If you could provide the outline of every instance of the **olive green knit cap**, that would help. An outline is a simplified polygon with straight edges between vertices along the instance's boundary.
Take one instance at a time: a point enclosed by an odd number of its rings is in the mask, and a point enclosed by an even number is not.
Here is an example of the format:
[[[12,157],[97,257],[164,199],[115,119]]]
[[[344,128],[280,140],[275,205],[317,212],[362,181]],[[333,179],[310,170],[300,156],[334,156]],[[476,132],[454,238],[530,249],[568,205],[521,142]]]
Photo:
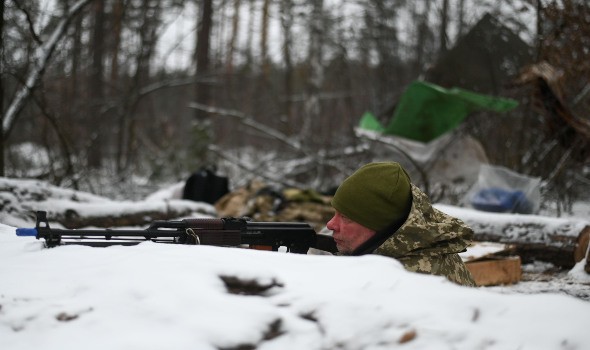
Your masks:
[[[350,219],[372,230],[379,231],[408,215],[411,207],[411,187],[409,177],[403,168],[397,162],[379,162],[366,164],[350,176],[339,186],[331,202],[332,206],[339,212]]]

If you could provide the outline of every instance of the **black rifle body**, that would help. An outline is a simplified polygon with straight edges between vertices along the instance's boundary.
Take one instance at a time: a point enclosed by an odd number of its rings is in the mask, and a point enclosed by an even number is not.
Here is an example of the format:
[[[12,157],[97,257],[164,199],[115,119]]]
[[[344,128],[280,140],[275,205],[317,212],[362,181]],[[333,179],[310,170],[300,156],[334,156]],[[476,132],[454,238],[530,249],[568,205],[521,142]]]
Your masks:
[[[297,222],[256,222],[243,218],[201,218],[178,220],[160,220],[152,222],[147,229],[52,229],[49,225],[46,212],[38,210],[35,229],[17,229],[17,236],[34,236],[38,239],[44,238],[47,247],[53,247],[66,244],[77,244],[100,247],[115,245],[134,245],[146,241],[161,243],[226,246],[247,246],[260,249],[267,249],[276,251],[281,247],[285,247],[288,252],[306,254],[310,247],[327,251],[333,253],[337,251],[334,241],[330,235],[318,235],[309,224]]]

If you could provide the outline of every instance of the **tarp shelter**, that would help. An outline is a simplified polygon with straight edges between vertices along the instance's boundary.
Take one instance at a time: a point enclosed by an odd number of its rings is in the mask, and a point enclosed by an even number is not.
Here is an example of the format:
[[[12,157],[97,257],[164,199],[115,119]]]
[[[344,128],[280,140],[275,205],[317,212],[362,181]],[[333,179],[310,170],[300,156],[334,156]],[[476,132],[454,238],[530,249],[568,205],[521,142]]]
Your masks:
[[[414,81],[405,91],[401,97],[392,118],[384,128],[374,115],[369,112],[365,113],[360,122],[360,128],[375,131],[388,135],[394,135],[426,143],[457,127],[470,113],[485,110],[489,111],[504,112],[514,108],[519,104],[515,100],[484,95],[458,88],[446,89],[434,84],[422,81]]]
[[[496,96],[502,96],[507,89],[514,90],[510,87],[515,76],[519,74],[524,67],[536,61],[535,50],[520,38],[518,34],[489,13],[483,16],[466,34],[458,39],[455,45],[434,62],[433,66],[426,71],[423,80],[445,87],[457,86],[478,93]]]

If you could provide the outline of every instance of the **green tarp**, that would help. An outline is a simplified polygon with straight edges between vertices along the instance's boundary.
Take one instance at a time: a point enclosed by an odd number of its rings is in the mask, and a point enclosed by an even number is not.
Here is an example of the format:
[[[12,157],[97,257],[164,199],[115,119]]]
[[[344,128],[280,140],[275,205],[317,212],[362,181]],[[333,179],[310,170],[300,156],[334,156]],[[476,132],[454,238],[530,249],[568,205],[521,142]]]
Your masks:
[[[360,122],[360,127],[367,130],[376,131],[388,135],[395,135],[422,142],[428,142],[457,127],[469,113],[484,110],[504,112],[514,108],[519,104],[515,100],[484,95],[458,88],[446,89],[433,84],[421,81],[415,81],[405,91],[400,100],[388,125],[384,128],[371,112],[365,113]]]

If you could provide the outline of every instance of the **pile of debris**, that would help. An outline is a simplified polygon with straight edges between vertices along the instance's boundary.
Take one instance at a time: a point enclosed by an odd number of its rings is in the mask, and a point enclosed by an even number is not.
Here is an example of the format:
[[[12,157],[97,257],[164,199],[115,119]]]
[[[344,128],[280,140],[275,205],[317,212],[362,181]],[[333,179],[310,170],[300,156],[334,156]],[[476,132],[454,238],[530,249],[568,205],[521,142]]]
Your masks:
[[[317,232],[321,231],[334,214],[334,210],[330,204],[331,196],[322,194],[310,189],[285,188],[281,189],[266,184],[258,180],[252,180],[249,184],[225,195],[214,203],[219,217],[248,217],[255,221],[305,222],[313,226]]]

